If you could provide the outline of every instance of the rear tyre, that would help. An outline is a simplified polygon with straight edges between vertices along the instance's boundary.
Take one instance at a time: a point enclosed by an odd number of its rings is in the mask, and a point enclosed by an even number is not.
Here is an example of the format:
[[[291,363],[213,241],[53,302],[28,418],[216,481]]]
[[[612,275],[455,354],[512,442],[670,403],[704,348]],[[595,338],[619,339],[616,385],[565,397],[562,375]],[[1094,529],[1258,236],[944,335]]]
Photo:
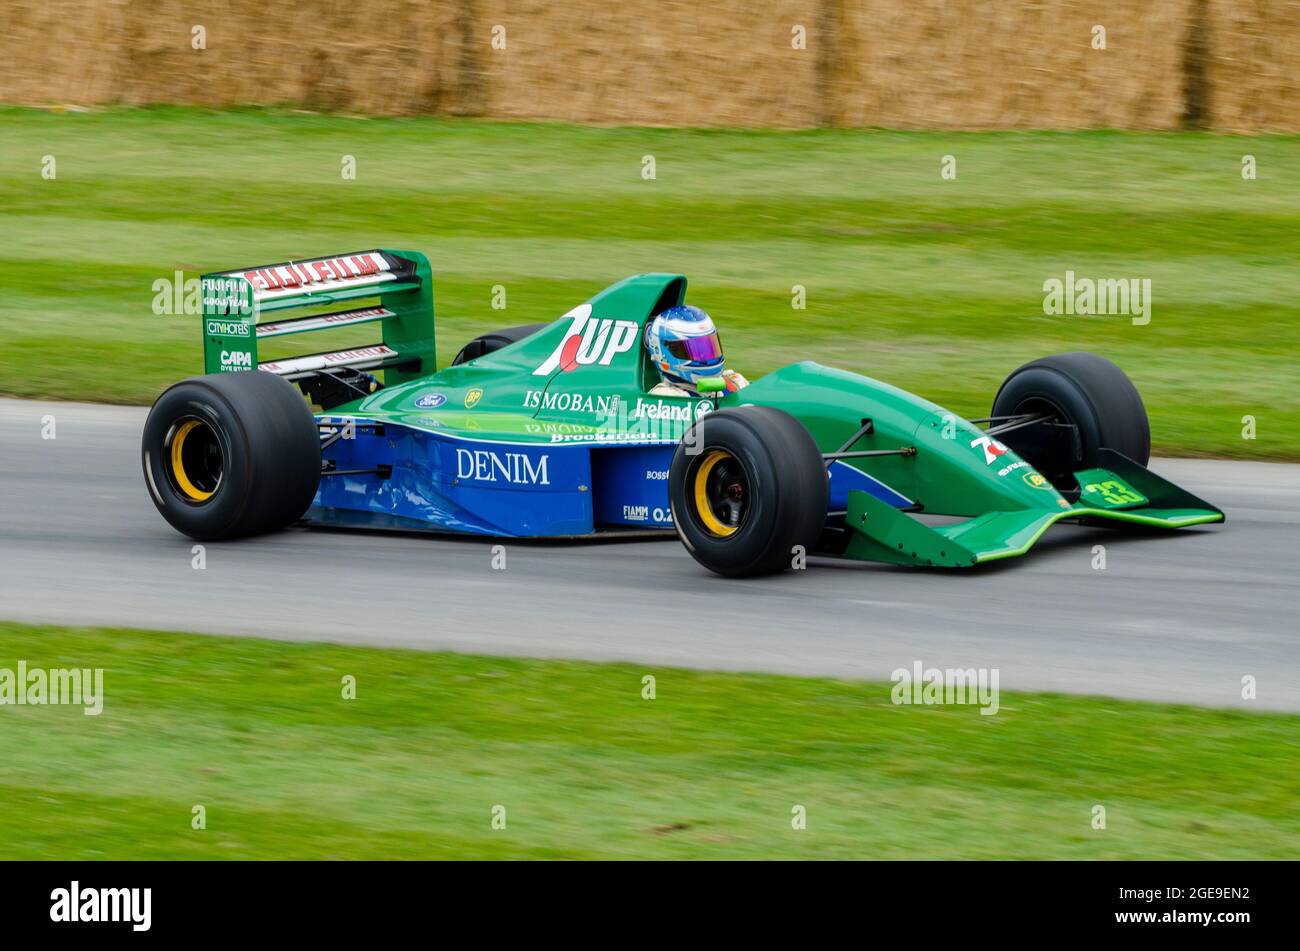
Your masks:
[[[713,572],[732,578],[780,572],[791,565],[796,545],[809,552],[820,537],[827,515],[829,482],[820,451],[807,429],[796,418],[776,408],[750,406],[716,411],[700,419],[679,444],[670,469],[669,488],[674,523],[679,536],[696,561]]]
[[[454,366],[482,356],[524,339],[547,327],[549,323],[538,323],[501,329],[475,338],[460,350],[450,365]]]
[[[1098,355],[1085,352],[1070,352],[1030,361],[1010,374],[995,397],[991,416],[1004,416],[1051,411],[1059,421],[1075,425],[1079,438],[1075,453],[1035,451],[1032,444],[1018,444],[1017,431],[1008,432],[1003,441],[1051,479],[1069,478],[1073,471],[1095,467],[1099,448],[1114,449],[1141,465],[1148,465],[1150,454],[1150,426],[1144,404],[1134,384],[1116,364]]]
[[[296,387],[271,373],[255,371],[197,377],[173,385],[160,396],[149,413],[142,438],[142,462],[147,486],[158,510],[175,529],[197,540],[220,540],[279,530],[302,517],[314,498],[320,478],[321,456],[318,429],[310,408]]]

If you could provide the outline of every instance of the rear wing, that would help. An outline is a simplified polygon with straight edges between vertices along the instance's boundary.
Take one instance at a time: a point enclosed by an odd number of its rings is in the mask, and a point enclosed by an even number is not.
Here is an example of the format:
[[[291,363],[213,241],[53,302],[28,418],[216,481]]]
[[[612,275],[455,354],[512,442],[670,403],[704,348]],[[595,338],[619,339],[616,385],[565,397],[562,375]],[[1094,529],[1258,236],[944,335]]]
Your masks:
[[[400,383],[436,370],[432,276],[428,259],[418,252],[380,249],[206,274],[201,279],[205,374],[262,369],[295,381],[345,368],[370,372],[384,369],[386,384]],[[258,343],[266,339],[373,322],[379,326],[380,339],[372,344],[340,350],[315,352],[265,362],[259,361]],[[296,309],[325,309],[336,303],[345,306],[281,320],[279,313]],[[261,319],[269,314],[278,315],[272,320]]]

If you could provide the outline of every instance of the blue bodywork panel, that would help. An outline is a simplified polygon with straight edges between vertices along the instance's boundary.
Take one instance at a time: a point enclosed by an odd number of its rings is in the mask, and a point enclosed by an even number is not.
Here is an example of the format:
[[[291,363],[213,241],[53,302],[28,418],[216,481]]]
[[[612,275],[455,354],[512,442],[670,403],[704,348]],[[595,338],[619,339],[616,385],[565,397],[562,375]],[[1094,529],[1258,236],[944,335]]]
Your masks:
[[[597,485],[595,512],[596,523],[602,525],[621,525],[658,528],[671,528],[673,524],[669,505],[668,474],[676,446],[671,445],[606,447],[591,450],[593,476]]]
[[[829,468],[830,481],[829,510],[833,512],[842,512],[847,509],[848,493],[852,490],[864,491],[889,505],[899,508],[906,508],[913,505],[913,501],[882,482],[840,460],[836,460]]]
[[[324,454],[341,470],[392,466],[388,479],[373,474],[324,476],[312,508],[356,511],[412,520],[436,529],[467,533],[527,537],[588,534],[594,531],[590,450],[586,446],[483,442],[405,427],[385,425],[381,436],[368,431],[365,423],[359,422],[354,438],[337,440]]]
[[[586,536],[604,527],[673,528],[668,493],[668,474],[676,444],[593,445],[586,443],[523,443],[471,439],[448,433],[387,424],[377,430],[374,423],[357,419],[355,435],[332,443],[324,454],[340,470],[372,470],[381,466],[392,467],[387,479],[371,472],[323,476],[310,515],[341,511],[378,516],[435,530],[512,537]],[[830,511],[844,510],[849,490],[864,490],[892,506],[907,507],[908,499],[854,467],[836,461],[831,467]],[[322,422],[341,424],[345,419],[323,416]]]

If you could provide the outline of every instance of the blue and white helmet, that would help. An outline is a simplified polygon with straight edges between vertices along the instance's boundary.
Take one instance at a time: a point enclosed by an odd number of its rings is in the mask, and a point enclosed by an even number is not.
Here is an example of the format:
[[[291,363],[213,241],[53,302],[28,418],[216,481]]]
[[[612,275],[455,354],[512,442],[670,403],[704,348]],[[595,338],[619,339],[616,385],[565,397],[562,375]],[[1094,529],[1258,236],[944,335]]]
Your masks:
[[[683,383],[693,389],[700,378],[721,375],[725,364],[719,337],[710,316],[700,308],[688,305],[679,305],[660,312],[646,327],[645,344],[652,360],[665,379],[674,383]]]

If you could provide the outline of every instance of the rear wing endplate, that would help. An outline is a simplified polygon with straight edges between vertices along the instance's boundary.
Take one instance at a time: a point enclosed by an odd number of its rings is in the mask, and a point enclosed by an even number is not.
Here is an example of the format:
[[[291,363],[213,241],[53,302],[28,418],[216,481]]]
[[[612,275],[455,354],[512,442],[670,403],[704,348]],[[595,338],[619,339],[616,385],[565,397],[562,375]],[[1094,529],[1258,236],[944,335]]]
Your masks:
[[[369,371],[384,370],[386,384],[402,382],[436,370],[432,276],[428,259],[419,252],[379,249],[207,274],[201,278],[205,373],[264,370],[295,380],[343,368]],[[380,340],[344,350],[309,353],[268,361],[259,361],[258,343],[265,339],[364,324],[378,324]],[[313,313],[280,319],[280,312],[311,308]]]

